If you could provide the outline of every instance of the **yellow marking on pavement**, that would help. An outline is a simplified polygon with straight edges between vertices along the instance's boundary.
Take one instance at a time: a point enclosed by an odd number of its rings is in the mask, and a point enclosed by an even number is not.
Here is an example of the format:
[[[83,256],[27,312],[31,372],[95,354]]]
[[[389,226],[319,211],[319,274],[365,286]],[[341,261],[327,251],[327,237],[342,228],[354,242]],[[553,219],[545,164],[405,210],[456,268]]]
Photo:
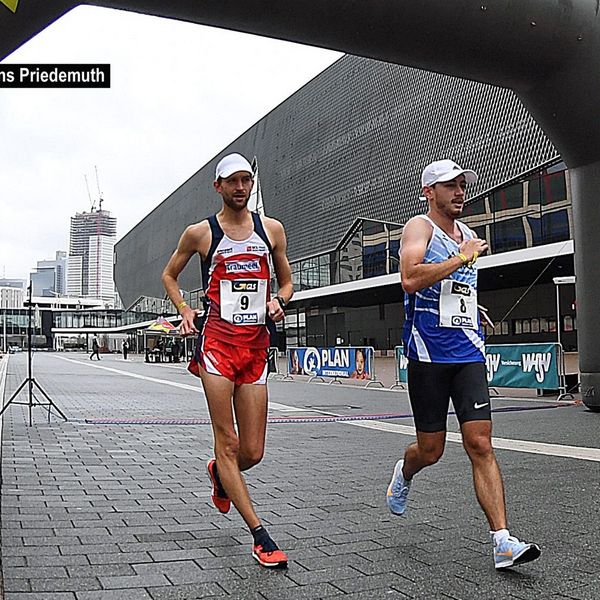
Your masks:
[[[16,13],[17,8],[19,1],[20,0],[0,0],[0,2],[6,6],[10,10],[14,13]]]

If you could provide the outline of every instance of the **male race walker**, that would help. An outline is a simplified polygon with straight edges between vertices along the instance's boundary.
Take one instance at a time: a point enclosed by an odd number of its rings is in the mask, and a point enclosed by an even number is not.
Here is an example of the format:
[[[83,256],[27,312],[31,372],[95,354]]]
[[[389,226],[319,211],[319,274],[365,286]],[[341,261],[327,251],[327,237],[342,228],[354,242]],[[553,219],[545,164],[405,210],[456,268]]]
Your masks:
[[[418,440],[407,447],[403,458],[397,462],[387,493],[387,502],[392,514],[404,514],[413,477],[425,467],[436,463],[442,456],[445,445],[447,414],[451,397],[460,426],[464,447],[471,461],[476,497],[487,518],[493,543],[493,555],[496,569],[503,569],[533,560],[541,556],[538,545],[523,542],[510,535],[507,526],[503,481],[491,443],[491,408],[486,376],[484,339],[477,302],[477,258],[488,249],[488,244],[458,219],[464,207],[467,185],[477,182],[476,172],[461,167],[451,160],[441,160],[429,164],[422,173],[423,193],[429,204],[429,213],[411,218],[403,229],[400,256],[401,281],[405,294],[404,354],[408,359],[408,389]]]
[[[231,154],[221,159],[216,168],[214,188],[222,197],[223,205],[219,213],[187,228],[179,240],[178,246],[164,270],[162,278],[166,291],[182,317],[180,331],[182,335],[200,333],[194,357],[188,369],[202,379],[213,429],[215,459],[209,461],[207,467],[213,485],[212,501],[220,512],[227,513],[232,502],[253,534],[252,556],[264,567],[287,568],[288,557],[277,546],[261,523],[255,511],[242,473],[261,462],[264,452],[268,403],[266,382],[268,373],[267,358],[269,343],[268,318],[277,323],[284,318],[284,309],[293,294],[291,271],[286,254],[286,238],[283,226],[278,221],[250,212],[247,205],[254,182],[251,165],[241,154]],[[177,282],[178,276],[195,253],[200,254],[204,292],[209,305],[201,333],[194,326],[195,312],[184,301]],[[278,296],[270,297],[271,263],[274,269],[279,288]]]

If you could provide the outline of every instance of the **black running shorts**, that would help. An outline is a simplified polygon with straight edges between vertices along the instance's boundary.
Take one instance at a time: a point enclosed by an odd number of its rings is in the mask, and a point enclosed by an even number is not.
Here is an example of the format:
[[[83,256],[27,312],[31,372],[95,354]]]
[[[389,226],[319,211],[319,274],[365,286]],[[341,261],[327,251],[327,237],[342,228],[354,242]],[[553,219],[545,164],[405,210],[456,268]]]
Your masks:
[[[491,420],[491,412],[486,373],[485,363],[427,363],[408,359],[408,388],[416,429],[423,432],[432,432],[445,431],[450,398],[451,398],[458,420],[461,424],[469,421],[482,420]]]

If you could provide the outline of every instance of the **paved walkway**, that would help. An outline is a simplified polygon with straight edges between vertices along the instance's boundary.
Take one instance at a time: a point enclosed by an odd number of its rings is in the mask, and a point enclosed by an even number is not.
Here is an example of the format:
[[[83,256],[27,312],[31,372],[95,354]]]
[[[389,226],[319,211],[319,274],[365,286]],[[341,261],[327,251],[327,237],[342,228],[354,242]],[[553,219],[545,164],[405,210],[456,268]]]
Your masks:
[[[421,598],[432,599],[600,599],[600,522],[598,512],[600,469],[600,414],[589,413],[582,405],[557,405],[545,399],[494,400],[497,454],[505,476],[512,532],[542,545],[541,560],[501,574],[494,571],[486,523],[474,498],[467,459],[460,445],[454,418],[449,419],[450,440],[442,462],[416,477],[406,517],[398,518],[387,512],[384,496],[393,465],[414,434],[405,392],[273,380],[271,384],[271,416],[266,459],[248,474],[248,483],[260,515],[291,561],[288,571],[270,572],[259,567],[250,556],[250,537],[235,510],[223,517],[211,506],[204,462],[211,456],[211,432],[199,383],[179,365],[155,365],[108,355],[97,363],[78,353],[35,353],[34,376],[69,419],[66,423],[54,418],[48,423],[43,408],[34,407],[34,425],[27,427],[27,406],[12,405],[4,415],[2,442],[2,565],[6,600],[150,600],[212,598],[273,600],[322,598],[351,599]],[[12,355],[8,365],[5,399],[26,376],[26,355]],[[396,415],[393,419],[372,420],[374,415]],[[330,415],[342,415],[346,420],[333,420]]]

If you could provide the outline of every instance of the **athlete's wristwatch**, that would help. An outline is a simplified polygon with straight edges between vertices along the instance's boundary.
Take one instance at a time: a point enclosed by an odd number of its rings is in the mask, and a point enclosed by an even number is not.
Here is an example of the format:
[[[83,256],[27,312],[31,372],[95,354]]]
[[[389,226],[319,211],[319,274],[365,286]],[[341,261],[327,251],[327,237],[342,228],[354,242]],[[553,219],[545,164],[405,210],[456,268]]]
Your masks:
[[[285,310],[287,304],[285,300],[280,296],[275,296],[275,298],[273,299],[277,300],[282,310]]]

